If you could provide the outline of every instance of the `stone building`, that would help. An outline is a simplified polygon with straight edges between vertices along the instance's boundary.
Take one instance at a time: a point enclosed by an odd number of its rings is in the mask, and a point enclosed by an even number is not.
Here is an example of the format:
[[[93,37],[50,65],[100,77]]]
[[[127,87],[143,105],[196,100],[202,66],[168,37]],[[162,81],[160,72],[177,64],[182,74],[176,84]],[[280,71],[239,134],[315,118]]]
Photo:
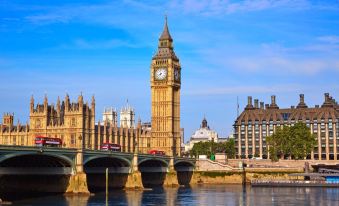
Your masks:
[[[128,100],[126,106],[121,109],[120,112],[120,127],[127,128],[134,128],[135,126],[135,112],[133,108],[128,104]]]
[[[141,123],[140,119],[136,128],[122,127],[118,127],[115,120],[116,116],[113,109],[106,109],[104,113],[104,121],[95,124],[95,98],[93,97],[90,105],[84,102],[82,94],[76,102],[71,102],[68,94],[62,102],[58,97],[56,105],[48,103],[48,99],[46,95],[42,104],[35,104],[32,96],[30,104],[30,113],[29,124],[23,125],[20,124],[14,125],[14,114],[7,113],[3,115],[3,120],[0,126],[0,144],[7,145],[35,146],[34,140],[36,136],[56,137],[61,139],[63,143],[62,147],[71,148],[76,148],[99,149],[101,144],[105,142],[117,143],[122,145],[122,151],[127,152],[134,152],[137,146],[138,151],[146,153],[150,148],[150,131],[142,131]]]
[[[111,125],[117,127],[117,113],[116,109],[112,109],[114,108],[112,107],[108,108],[105,108],[103,114],[103,122],[107,122],[106,121]]]
[[[42,104],[34,104],[34,97],[31,98],[29,124],[23,125],[19,124],[13,125],[14,118],[14,114],[5,114],[3,117],[3,122],[0,126],[0,144],[9,145],[23,145],[30,146],[34,145],[34,140],[36,136],[43,136],[61,138],[63,142],[63,147],[72,148],[100,149],[100,145],[105,142],[117,143],[122,145],[122,152],[139,152],[146,153],[151,149],[163,150],[168,155],[180,155],[183,136],[183,129],[180,128],[180,106],[181,68],[177,57],[174,52],[173,45],[173,40],[169,32],[166,19],[163,31],[159,39],[158,50],[152,58],[150,71],[151,75],[150,79],[151,87],[152,102],[151,125],[142,125],[141,120],[135,127],[135,116],[134,109],[128,105],[121,110],[120,115],[120,128],[117,124],[117,113],[112,109],[108,109],[104,111],[102,122],[95,123],[95,98],[93,96],[90,104],[84,101],[81,94],[76,102],[71,102],[68,94],[62,102],[58,97],[56,104],[49,104],[46,95]]]
[[[234,125],[234,135],[237,154],[237,158],[248,158],[257,157],[266,159],[269,158],[268,147],[266,143],[266,137],[273,134],[277,127],[281,127],[285,125],[292,126],[298,122],[304,122],[310,129],[311,133],[315,134],[317,138],[317,144],[312,153],[307,156],[308,159],[325,160],[337,160],[339,157],[338,153],[339,149],[339,104],[327,93],[325,93],[324,103],[320,106],[315,104],[315,107],[308,107],[304,100],[304,95],[300,93],[300,99],[298,105],[282,109],[277,105],[275,96],[271,96],[271,104],[259,103],[258,99],[254,99],[254,106],[252,103],[252,97],[248,97],[248,103],[243,112],[237,118]]]
[[[152,107],[151,114],[151,122],[152,126],[151,135],[151,147],[154,149],[164,150],[166,154],[173,156],[180,155],[181,151],[181,141],[180,118],[180,101],[181,79],[181,68],[179,60],[174,51],[173,40],[170,34],[167,23],[167,18],[166,18],[163,31],[159,39],[158,48],[152,59],[150,68],[151,98],[151,103]]]
[[[193,147],[195,143],[202,142],[211,141],[218,142],[218,136],[217,132],[211,129],[210,128],[206,119],[205,117],[202,121],[202,123],[199,129],[194,132],[189,141],[185,146],[185,152],[190,151]]]
[[[61,102],[59,98],[58,99],[56,105],[48,103],[47,95],[44,99],[43,104],[35,104],[33,96],[31,97],[29,123],[23,126],[19,123],[16,125],[13,124],[14,114],[5,114],[3,117],[3,122],[0,126],[1,129],[0,134],[0,143],[7,145],[18,145],[33,146],[35,137],[38,136],[43,136],[56,137],[62,139],[63,145],[65,147],[76,148],[81,147],[83,143],[86,147],[90,147],[91,143],[89,140],[93,139],[94,135],[95,105],[95,101],[93,96],[91,105],[84,103],[82,94],[78,97],[78,101],[71,103],[68,95],[66,95],[65,100]]]
[[[20,145],[22,146],[27,145],[30,143],[28,138],[29,136],[29,125],[27,124],[23,125],[18,121],[17,125],[14,125],[14,114],[12,113],[4,113],[3,116],[2,124],[0,124],[0,144],[7,145]]]

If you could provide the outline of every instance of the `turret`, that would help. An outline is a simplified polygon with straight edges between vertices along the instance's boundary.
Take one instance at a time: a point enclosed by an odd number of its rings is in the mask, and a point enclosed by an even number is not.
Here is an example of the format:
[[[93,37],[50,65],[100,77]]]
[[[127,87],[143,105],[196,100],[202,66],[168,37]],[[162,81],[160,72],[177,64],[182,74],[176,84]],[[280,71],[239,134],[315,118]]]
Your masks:
[[[96,96],[92,95],[91,106],[92,113],[95,113],[95,97]]]
[[[84,105],[83,97],[82,93],[81,93],[78,98],[79,110],[81,113],[83,110],[83,103]]]
[[[34,98],[32,94],[30,101],[30,113],[33,113],[34,111]]]
[[[153,59],[171,58],[177,60],[179,60],[178,59],[173,50],[173,40],[170,34],[167,23],[167,15],[165,18],[165,22],[163,31],[159,39],[158,47],[158,51],[156,53],[153,57]]]
[[[69,96],[70,95],[66,94],[65,101],[65,110],[68,111],[69,111],[70,102],[69,97]]]
[[[142,122],[141,121],[140,116],[138,119],[137,128],[140,129],[141,129]]]
[[[10,114],[12,113],[4,113],[3,118],[3,125],[7,126],[11,126],[9,127],[13,126],[14,120],[14,113]]]
[[[45,94],[44,101],[44,112],[47,113],[48,109],[48,101],[47,94]]]
[[[57,116],[60,117],[61,106],[60,102],[60,98],[58,95],[56,107],[57,112]]]
[[[202,122],[201,127],[202,128],[208,128],[208,124],[206,119],[205,116]]]
[[[159,45],[157,46],[162,47],[166,47],[170,48],[174,47],[172,45],[173,40],[169,32],[169,31],[167,23],[167,16],[165,16],[165,22],[163,31],[159,39]]]

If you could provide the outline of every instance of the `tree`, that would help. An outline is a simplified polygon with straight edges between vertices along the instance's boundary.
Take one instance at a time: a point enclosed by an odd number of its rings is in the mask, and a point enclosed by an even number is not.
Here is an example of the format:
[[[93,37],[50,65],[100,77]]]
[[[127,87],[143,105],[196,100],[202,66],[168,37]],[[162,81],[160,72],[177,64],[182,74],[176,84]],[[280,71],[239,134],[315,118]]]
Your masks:
[[[230,138],[225,144],[225,151],[228,158],[234,158],[235,156],[236,151],[235,148],[235,140],[232,138]]]
[[[290,134],[291,132],[290,150],[292,156],[294,156],[294,159],[303,159],[313,150],[315,145],[316,145],[316,136],[313,134],[311,134],[310,129],[303,123],[298,123],[291,127],[291,128]]]
[[[199,142],[194,144],[194,145],[190,152],[190,156],[193,157],[198,157],[198,155],[206,155],[209,157],[213,154],[218,153],[222,153],[226,152],[226,153],[229,158],[234,158],[235,154],[235,149],[234,145],[235,145],[234,139],[229,139],[229,140],[225,142],[221,142],[217,143],[213,141]]]
[[[286,126],[282,128],[278,127],[275,132],[275,133],[270,136],[266,138],[269,149],[270,156],[272,161],[276,161],[280,158],[283,159],[286,155],[294,158],[295,159],[302,159],[308,155],[313,149],[316,143],[315,135],[311,134],[310,129],[303,123],[299,122],[290,127]]]
[[[190,156],[193,157],[193,156],[197,158],[199,154],[200,155],[205,155],[209,156],[210,154],[210,143],[208,142],[204,142],[200,141],[202,142],[195,143],[193,147],[190,152]]]
[[[270,136],[266,138],[267,143],[269,146],[269,150],[270,156],[273,161],[277,161],[279,157],[283,159],[285,155],[289,155],[290,151],[289,152],[290,145],[289,147],[290,135],[290,127],[286,126],[283,126],[283,128],[277,127],[275,133]]]

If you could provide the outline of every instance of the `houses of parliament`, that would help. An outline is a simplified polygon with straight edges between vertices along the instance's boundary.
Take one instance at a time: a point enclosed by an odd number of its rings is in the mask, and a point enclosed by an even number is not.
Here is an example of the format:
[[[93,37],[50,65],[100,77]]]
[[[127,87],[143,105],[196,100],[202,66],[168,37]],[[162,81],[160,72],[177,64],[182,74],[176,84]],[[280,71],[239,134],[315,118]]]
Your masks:
[[[180,128],[180,103],[181,69],[178,57],[174,54],[173,40],[169,32],[166,17],[164,28],[159,40],[157,53],[152,57],[150,69],[151,97],[152,114],[151,115],[151,123],[145,124],[141,124],[140,118],[135,126],[134,123],[134,111],[128,107],[122,109],[120,113],[120,125],[117,124],[117,112],[111,109],[105,109],[103,116],[103,120],[96,122],[96,105],[94,95],[89,103],[85,101],[82,95],[79,95],[77,100],[71,100],[67,93],[62,101],[59,97],[55,104],[50,104],[46,95],[42,104],[35,104],[35,100],[33,96],[31,97],[29,111],[29,123],[24,125],[18,123],[14,126],[14,115],[10,113],[5,113],[0,128],[0,144],[7,145],[12,145],[33,146],[35,137],[40,136],[55,137],[61,139],[65,148],[73,148],[100,149],[100,145],[105,142],[121,144],[123,152],[135,152],[146,153],[152,149],[164,150],[167,155],[180,155],[183,132]]]

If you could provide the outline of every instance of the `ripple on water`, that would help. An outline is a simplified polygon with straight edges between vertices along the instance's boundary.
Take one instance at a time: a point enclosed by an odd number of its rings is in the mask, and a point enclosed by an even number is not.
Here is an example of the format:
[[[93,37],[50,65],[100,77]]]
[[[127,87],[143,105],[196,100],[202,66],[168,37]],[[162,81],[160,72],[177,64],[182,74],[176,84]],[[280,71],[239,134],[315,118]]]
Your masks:
[[[137,206],[142,205],[158,206],[165,205],[171,206],[204,205],[227,205],[231,206],[246,205],[259,205],[263,206],[268,205],[338,205],[339,197],[339,188],[299,187],[256,187],[252,188],[249,186],[243,188],[241,185],[198,185],[200,186],[173,188],[154,188],[150,191],[130,191],[118,190],[110,191],[108,201],[108,205],[120,206],[127,205]],[[27,199],[13,202],[13,205],[26,206],[34,205],[35,206],[57,206],[70,205],[83,206],[87,205],[91,206],[104,205],[106,201],[105,193],[96,193],[95,196],[85,197],[87,196],[66,196],[60,195],[37,198]]]

